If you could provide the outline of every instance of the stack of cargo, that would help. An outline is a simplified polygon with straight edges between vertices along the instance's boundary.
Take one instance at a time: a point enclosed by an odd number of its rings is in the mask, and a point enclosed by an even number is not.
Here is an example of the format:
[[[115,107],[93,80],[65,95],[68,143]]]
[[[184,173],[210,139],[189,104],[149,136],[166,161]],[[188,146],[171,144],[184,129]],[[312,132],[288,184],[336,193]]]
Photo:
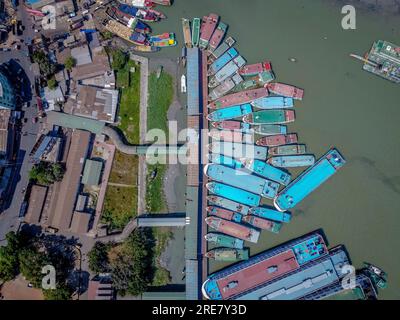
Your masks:
[[[278,234],[283,224],[291,222],[290,210],[338,170],[346,162],[336,149],[332,149],[316,162],[314,155],[307,153],[306,144],[299,143],[298,134],[290,132],[287,125],[295,121],[294,101],[303,99],[304,91],[294,86],[277,82],[270,61],[266,60],[249,65],[234,46],[235,40],[231,37],[225,38],[228,26],[221,22],[217,14],[211,14],[200,19],[195,17],[190,30],[190,20],[183,19],[185,46],[189,48],[197,47],[206,52],[208,83],[203,84],[203,93],[208,92],[206,98],[206,127],[213,128],[209,133],[209,163],[204,166],[204,174],[207,178],[205,186],[208,191],[207,223],[211,230],[204,238],[216,246],[204,256],[217,260],[232,261],[249,259],[248,251],[243,246],[246,241],[256,243],[263,229]],[[294,180],[289,168],[309,167]]]

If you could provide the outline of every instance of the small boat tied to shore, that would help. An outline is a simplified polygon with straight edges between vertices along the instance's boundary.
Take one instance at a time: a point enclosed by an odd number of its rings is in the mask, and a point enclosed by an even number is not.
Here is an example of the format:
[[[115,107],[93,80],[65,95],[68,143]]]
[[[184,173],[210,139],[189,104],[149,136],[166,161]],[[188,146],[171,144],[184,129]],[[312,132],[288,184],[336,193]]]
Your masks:
[[[292,99],[302,100],[304,95],[304,90],[296,87],[294,86],[276,82],[272,82],[267,85],[267,87],[270,92],[280,96],[289,97],[294,98]]]
[[[263,110],[254,112],[244,116],[243,118],[243,122],[255,125],[260,124],[286,124],[295,121],[295,112],[292,110],[288,110],[284,109],[282,110]]]
[[[201,19],[199,18],[195,18],[193,19],[192,28],[192,43],[193,47],[198,47],[199,43],[200,31]]]
[[[215,128],[219,129],[232,130],[239,131],[245,133],[252,133],[252,130],[250,125],[241,121],[229,120],[225,120],[227,121],[222,121],[212,122],[211,125]]]
[[[271,124],[260,124],[262,125],[258,125],[254,126],[254,131],[255,133],[260,135],[267,136],[281,134],[286,134],[287,132],[287,126],[283,125]]]
[[[293,133],[289,134],[282,134],[267,136],[261,138],[256,141],[256,144],[261,146],[274,147],[283,145],[288,144],[293,144],[298,142],[298,137],[296,133]]]
[[[222,197],[210,195],[208,197],[207,195],[207,200],[210,204],[211,205],[220,207],[239,213],[243,215],[247,215],[250,209],[250,207],[234,201]]]
[[[245,222],[257,228],[275,233],[279,233],[280,230],[282,226],[281,222],[277,222],[269,220],[256,216],[250,215],[248,215],[242,218],[243,222]]]
[[[244,244],[244,240],[240,239],[220,233],[210,232],[205,235],[205,240],[218,246],[232,248],[239,249],[243,249]]]
[[[261,109],[281,109],[292,108],[294,107],[293,98],[285,97],[274,96],[271,96],[262,98],[252,101],[251,104],[255,107]]]
[[[283,145],[269,148],[268,152],[270,156],[289,155],[305,154],[306,152],[306,146],[303,144],[291,144],[287,145]]]
[[[248,260],[249,258],[249,250],[247,249],[224,248],[216,248],[207,252],[205,255],[207,258],[216,260],[217,261],[222,261],[231,262],[244,260]]]
[[[273,166],[277,167],[286,168],[302,167],[306,167],[314,165],[315,161],[315,157],[312,155],[291,155],[287,156],[278,156],[272,157],[267,160],[267,162]]]

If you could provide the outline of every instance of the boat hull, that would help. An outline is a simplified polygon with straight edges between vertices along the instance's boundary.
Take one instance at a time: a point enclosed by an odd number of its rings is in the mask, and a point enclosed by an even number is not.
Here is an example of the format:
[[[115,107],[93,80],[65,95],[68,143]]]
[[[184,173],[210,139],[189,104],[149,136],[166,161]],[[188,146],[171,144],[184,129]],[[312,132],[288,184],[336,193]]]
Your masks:
[[[294,134],[282,135],[284,134],[279,135],[275,135],[263,137],[257,140],[256,143],[257,145],[270,147],[281,146],[281,145],[297,143],[298,139],[297,134],[293,133]]]
[[[289,123],[294,122],[295,118],[295,114],[293,110],[263,110],[261,111],[254,112],[243,117],[243,121],[247,123],[255,125],[262,124],[285,124]]]
[[[292,155],[305,154],[306,152],[306,146],[302,144],[293,144],[289,145],[283,145],[275,147],[271,147],[268,151],[270,156],[288,155]]]
[[[305,167],[312,166],[315,162],[315,157],[311,155],[293,155],[289,156],[280,156],[272,157],[268,159],[268,163],[274,166],[284,168]]]

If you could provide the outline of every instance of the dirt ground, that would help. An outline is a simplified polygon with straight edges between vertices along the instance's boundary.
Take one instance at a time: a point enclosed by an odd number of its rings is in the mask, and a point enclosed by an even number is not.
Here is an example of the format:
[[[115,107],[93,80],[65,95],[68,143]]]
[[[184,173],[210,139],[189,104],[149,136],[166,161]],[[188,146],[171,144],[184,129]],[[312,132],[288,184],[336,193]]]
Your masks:
[[[1,287],[0,291],[1,299],[4,300],[44,300],[44,298],[41,289],[29,288],[28,283],[22,276],[18,276],[17,278],[12,281],[7,282]]]

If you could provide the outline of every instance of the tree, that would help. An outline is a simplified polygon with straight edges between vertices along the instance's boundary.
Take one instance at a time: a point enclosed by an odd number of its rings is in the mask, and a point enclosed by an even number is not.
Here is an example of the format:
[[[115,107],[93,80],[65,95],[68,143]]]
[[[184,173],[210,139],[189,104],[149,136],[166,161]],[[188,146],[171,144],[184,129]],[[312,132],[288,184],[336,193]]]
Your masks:
[[[39,162],[39,164],[34,165],[31,170],[29,174],[30,179],[43,185],[49,185],[57,181],[61,181],[65,172],[65,169],[63,165],[59,163],[51,164],[44,162]]]
[[[69,71],[73,70],[71,69],[76,66],[76,59],[71,56],[69,56],[65,61],[64,65],[67,70]]]
[[[42,268],[50,263],[49,259],[46,253],[40,251],[34,247],[27,247],[29,248],[24,248],[20,251],[18,255],[20,272],[27,280],[33,284],[33,286],[39,288],[41,285],[43,276],[42,272]]]
[[[109,246],[101,242],[96,242],[92,249],[91,250],[88,254],[89,262],[89,267],[92,272],[97,273],[104,273],[109,271],[109,267],[108,252]]]
[[[4,281],[8,281],[14,279],[17,274],[19,273],[19,269],[18,252],[21,246],[21,242],[18,236],[15,232],[9,232],[6,236],[7,246],[0,246],[0,280]]]
[[[51,77],[51,78],[47,80],[47,86],[50,88],[48,89],[55,90],[57,88],[58,84],[55,78],[53,77]]]
[[[32,58],[34,62],[38,63],[41,73],[47,77],[49,77],[53,75],[56,71],[56,66],[49,58],[45,53],[45,52],[41,50],[37,50],[32,54]]]
[[[70,300],[71,298],[72,292],[73,290],[65,283],[58,283],[57,282],[56,289],[51,289],[43,290],[43,293],[46,300]]]
[[[121,49],[117,49],[112,52],[112,68],[115,70],[119,70],[123,68],[127,62],[128,61],[128,57],[126,53],[124,53]]]

